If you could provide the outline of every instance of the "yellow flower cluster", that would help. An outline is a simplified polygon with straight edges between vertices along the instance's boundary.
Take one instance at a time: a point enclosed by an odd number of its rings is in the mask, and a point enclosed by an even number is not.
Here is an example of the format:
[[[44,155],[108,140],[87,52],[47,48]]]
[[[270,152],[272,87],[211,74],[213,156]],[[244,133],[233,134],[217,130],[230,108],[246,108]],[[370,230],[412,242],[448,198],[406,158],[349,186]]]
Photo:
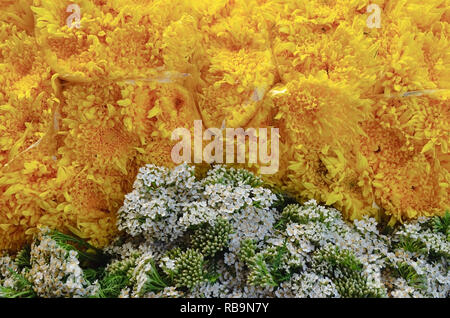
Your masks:
[[[206,127],[276,127],[280,129],[280,171],[265,179],[302,200],[312,198],[341,209],[349,220],[366,214],[391,216],[391,222],[442,213],[450,203],[450,93],[450,0],[337,0],[305,1],[283,0],[69,0],[0,0],[0,250],[17,248],[32,236],[40,225],[72,231],[96,245],[104,245],[116,233],[115,214],[131,187],[138,168],[146,163],[171,166],[171,132],[180,126],[193,130],[193,120],[202,119]],[[369,28],[367,6],[373,2],[381,9],[381,28]],[[73,3],[79,8],[79,21],[73,19]]]

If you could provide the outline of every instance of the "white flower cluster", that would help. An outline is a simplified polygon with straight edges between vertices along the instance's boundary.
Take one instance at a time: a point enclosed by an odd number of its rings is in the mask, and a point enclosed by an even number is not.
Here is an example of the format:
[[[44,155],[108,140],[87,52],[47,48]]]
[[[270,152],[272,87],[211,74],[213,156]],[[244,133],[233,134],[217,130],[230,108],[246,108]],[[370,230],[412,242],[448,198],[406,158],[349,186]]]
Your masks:
[[[304,267],[312,262],[311,256],[313,252],[330,244],[342,250],[351,250],[364,266],[364,272],[373,287],[381,288],[381,267],[384,263],[382,255],[387,252],[387,246],[385,240],[380,239],[375,220],[368,218],[359,221],[355,221],[354,227],[347,223],[343,220],[339,211],[335,209],[318,205],[315,200],[309,200],[303,207],[294,206],[285,208],[295,210],[294,223],[292,220],[287,223],[285,232],[280,236],[269,241],[274,246],[281,246],[285,244],[289,254],[285,256],[286,262],[286,270],[290,267]]]
[[[125,196],[124,205],[118,210],[118,229],[124,231],[132,236],[136,236],[144,234],[153,239],[168,242],[175,240],[184,232],[190,223],[185,221],[181,221],[180,218],[184,214],[188,214],[194,225],[196,219],[200,219],[206,217],[210,212],[205,205],[197,204],[200,197],[200,190],[193,174],[193,169],[185,165],[180,166],[172,170],[151,165],[148,165],[140,169],[133,187],[133,191]]]
[[[151,252],[141,255],[136,262],[136,266],[133,271],[131,281],[132,285],[134,286],[132,292],[132,297],[142,297],[145,295],[144,286],[146,283],[148,278],[147,277],[148,273],[154,268],[152,263],[154,256]]]
[[[79,262],[83,256],[83,266],[87,265],[85,249],[75,250],[67,245],[67,237],[62,234],[56,237],[41,232],[30,251],[14,258],[6,256],[0,257],[0,295],[54,297],[208,297],[233,298],[296,297],[433,297],[449,298],[450,294],[450,273],[448,269],[450,243],[448,233],[450,217],[420,220],[399,226],[390,234],[381,234],[375,219],[366,217],[350,223],[343,220],[340,212],[333,208],[322,206],[311,200],[302,205],[294,204],[285,206],[286,202],[269,189],[262,187],[262,181],[247,171],[214,166],[201,181],[194,176],[194,168],[184,164],[172,170],[149,165],[140,169],[132,192],[127,195],[118,215],[118,228],[124,232],[111,245],[98,252],[100,268],[83,270]]]
[[[244,285],[244,286],[237,284],[233,277],[231,279],[213,283],[204,283],[198,286],[194,289],[190,295],[190,297],[211,298],[264,298],[273,297],[273,288],[265,287],[267,288],[262,288],[257,286],[249,285]]]
[[[391,296],[394,298],[422,298],[425,296],[416,289],[410,286],[406,280],[401,277],[394,280],[393,284],[396,288],[391,292]]]
[[[15,272],[20,272],[17,265],[14,261],[10,256],[3,256],[1,257],[0,258],[0,286],[7,288],[15,288],[17,283],[17,278],[12,274]]]
[[[214,225],[219,218],[229,222],[233,230],[229,237],[229,242],[225,256],[225,264],[217,270],[222,278],[229,275],[225,266],[234,267],[235,275],[225,280],[227,285],[225,289],[234,295],[260,296],[268,293],[262,288],[245,285],[244,264],[238,261],[237,255],[240,249],[240,242],[247,239],[252,239],[262,247],[265,240],[273,235],[275,223],[280,214],[272,207],[278,197],[268,189],[261,187],[261,180],[245,170],[228,169],[222,166],[216,166],[207,173],[206,177],[197,181],[194,176],[194,168],[184,164],[172,170],[149,165],[140,169],[132,192],[126,196],[124,204],[119,211],[118,228],[132,237],[142,237],[146,249],[150,249],[153,253],[144,253],[138,262],[131,280],[134,287],[130,290],[124,290],[121,296],[146,297],[153,293],[146,293],[143,287],[147,283],[148,272],[153,269],[150,260],[156,260],[160,268],[168,269],[176,265],[173,260],[163,256],[164,251],[176,245],[177,239],[183,239],[189,230],[204,224]],[[106,249],[110,254],[120,252],[118,247],[111,246]],[[210,284],[200,284],[206,289],[210,289]],[[130,245],[130,249],[137,248]]]
[[[140,246],[133,242],[129,241],[123,242],[122,238],[120,236],[119,239],[117,239],[103,249],[104,253],[110,255],[113,260],[122,260],[127,259],[136,254],[140,254],[141,250]]]
[[[143,235],[152,240],[166,242],[172,242],[183,235],[186,231],[194,226],[206,223],[213,225],[215,220],[220,217],[231,222],[235,229],[232,239],[231,250],[237,251],[239,247],[239,240],[249,238],[262,240],[271,234],[276,215],[276,210],[271,208],[277,197],[268,189],[247,184],[249,180],[247,175],[242,174],[239,170],[227,169],[221,166],[217,166],[210,170],[205,179],[199,181],[195,180],[193,167],[183,164],[171,170],[150,165],[141,168],[135,182],[133,191],[127,194],[123,206],[119,209],[118,228],[133,236]],[[253,177],[252,182],[257,178]]]
[[[184,238],[187,231],[201,224],[209,224],[213,226],[218,217],[228,220],[233,228],[228,245],[221,260],[215,264],[216,279],[199,283],[188,295],[200,297],[338,297],[358,294],[358,289],[367,295],[399,297],[448,297],[450,282],[446,267],[449,243],[445,236],[422,227],[413,223],[405,226],[395,233],[394,239],[379,233],[375,219],[366,217],[351,224],[343,220],[339,211],[333,208],[320,206],[313,199],[302,206],[297,205],[287,206],[280,215],[273,206],[277,198],[271,191],[261,186],[260,180],[247,172],[217,166],[202,180],[195,180],[193,168],[183,164],[172,171],[149,165],[140,170],[133,192],[127,197],[119,219],[119,227],[132,236],[144,236],[147,246],[154,252],[144,256],[134,272],[134,289],[122,293],[134,297],[143,296],[142,288],[148,279],[148,272],[154,268],[147,263],[151,258],[164,268],[175,268],[174,260],[163,256],[164,250],[177,245],[176,239]],[[242,242],[252,240],[261,263],[251,266],[240,257]],[[277,286],[272,286],[274,281],[255,272],[251,275],[254,283],[249,283],[249,271],[256,271],[266,265],[269,272],[277,271],[286,275]],[[421,242],[427,252],[423,254],[410,252],[397,245],[404,237]],[[324,253],[325,257],[337,257],[344,267],[340,268],[317,263],[319,253]],[[441,256],[437,262],[430,261],[428,256],[433,253]],[[339,294],[347,284],[354,292]],[[356,266],[352,277],[344,279],[351,267]],[[275,270],[270,263],[278,256],[278,266]],[[275,224],[284,223],[283,229],[275,230]],[[417,276],[421,285],[410,279]],[[331,277],[323,273],[331,269]],[[157,294],[147,292],[146,297]]]
[[[365,286],[370,289],[388,292],[391,297],[448,297],[450,292],[450,278],[447,266],[448,260],[449,241],[444,234],[433,232],[430,226],[425,225],[430,220],[421,220],[405,225],[395,232],[392,238],[379,233],[375,219],[367,217],[361,220],[357,220],[352,224],[343,221],[340,214],[337,210],[317,205],[316,201],[312,200],[300,208],[296,206],[288,207],[284,210],[283,215],[287,222],[284,232],[277,236],[268,240],[269,248],[285,246],[288,252],[283,258],[284,269],[288,271],[292,268],[300,268],[306,273],[310,271],[316,271],[325,264],[314,264],[312,257],[315,251],[326,250],[331,246],[341,251],[349,251],[359,262],[362,266],[362,275],[365,279]],[[281,285],[283,295],[289,295],[287,288],[291,287],[293,295],[307,295],[309,291],[302,292],[302,288],[309,285],[297,278]],[[407,239],[409,243],[421,244],[424,249],[415,251],[407,251],[408,247],[398,244]],[[396,278],[386,274],[391,269],[399,276],[403,275],[411,278],[409,283],[401,277]],[[334,275],[340,276],[339,270],[335,269]],[[393,285],[389,291],[384,288],[389,285]],[[327,278],[319,276],[320,280]]]
[[[95,295],[99,287],[97,283],[91,284],[85,279],[82,268],[80,267],[77,252],[72,250],[68,251],[58,246],[57,242],[44,234],[41,234],[36,242],[32,244],[30,256],[31,269],[27,272],[25,276],[32,284],[34,290],[39,297],[85,297]]]
[[[91,284],[85,277],[83,270],[79,264],[78,252],[71,250],[67,250],[58,245],[58,243],[50,237],[48,229],[42,229],[25,255],[18,257],[13,261],[11,257],[5,256],[0,258],[0,297],[17,297],[21,296],[30,297],[34,296],[47,298],[50,297],[87,297],[96,295],[100,287],[97,281]],[[25,251],[24,249],[19,254]]]
[[[450,259],[450,246],[448,243],[448,237],[442,233],[437,232],[433,232],[431,228],[427,224],[427,220],[422,217],[420,220],[414,221],[403,226],[402,230],[396,232],[396,240],[406,239],[415,241],[418,243],[422,243],[426,249],[428,254],[432,253],[443,256]]]
[[[407,270],[418,278],[413,287],[405,285],[405,280],[399,279],[393,282],[395,289],[392,294],[401,297],[449,297],[450,293],[450,273],[448,269],[448,263],[450,260],[450,246],[448,238],[445,234],[438,232],[432,230],[428,220],[422,218],[407,224],[404,224],[402,228],[396,232],[393,238],[393,242],[397,248],[394,248],[392,252],[387,253],[387,257],[390,263],[395,267],[403,271]]]
[[[325,277],[321,277],[313,273],[306,272],[300,275],[298,274],[294,274],[289,281],[280,284],[280,288],[276,291],[275,296],[282,298],[332,298],[339,297],[339,294],[334,283],[330,279]]]
[[[224,262],[220,261],[217,265],[217,273],[219,276],[218,280],[214,282],[205,282],[197,286],[191,293],[190,297],[223,298],[265,298],[274,296],[274,288],[269,286],[255,286],[247,283],[247,274],[248,274],[242,261],[237,258],[234,258],[234,254],[230,253],[226,253]],[[234,261],[233,266],[226,265],[227,254],[233,256]]]

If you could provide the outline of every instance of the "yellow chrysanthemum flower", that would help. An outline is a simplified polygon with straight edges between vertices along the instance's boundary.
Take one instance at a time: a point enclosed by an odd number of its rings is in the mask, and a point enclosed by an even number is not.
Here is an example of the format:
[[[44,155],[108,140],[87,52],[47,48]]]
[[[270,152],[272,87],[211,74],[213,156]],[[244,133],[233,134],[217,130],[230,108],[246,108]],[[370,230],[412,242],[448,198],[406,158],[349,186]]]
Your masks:
[[[58,215],[56,208],[57,204],[56,196],[57,192],[51,191],[51,186],[56,176],[57,167],[54,155],[54,145],[46,139],[39,146],[28,151],[22,154],[20,160],[14,160],[1,170],[0,181],[0,238],[0,250],[18,248],[25,242],[29,240],[36,231],[38,225],[46,225],[53,228],[62,228],[61,215]],[[50,221],[47,217],[52,216]]]
[[[62,165],[69,165],[75,161],[81,166],[88,165],[90,170],[101,171],[118,171],[125,175],[127,174],[127,167],[131,162],[135,154],[136,138],[126,131],[123,118],[120,114],[121,106],[117,104],[122,97],[120,87],[116,84],[112,83],[104,85],[70,85],[64,88],[63,95],[65,102],[61,109],[61,125],[58,135],[63,136],[63,145],[57,150],[61,157]]]
[[[180,19],[186,8],[183,0],[167,1],[141,1],[137,0],[131,1],[118,0],[114,1],[102,1],[82,0],[77,2],[79,12],[74,9],[75,16],[71,19],[67,9],[73,1],[66,0],[62,1],[42,0],[39,5],[32,7],[36,22],[36,37],[42,48],[47,62],[55,72],[59,73],[61,78],[73,82],[91,82],[101,79],[113,80],[143,78],[154,78],[165,68],[164,59],[161,52],[164,48],[164,31],[171,23]]]
[[[136,151],[136,163],[140,166],[144,165],[149,162],[159,165],[168,166],[174,166],[173,162],[171,158],[171,151],[176,142],[171,140],[172,131],[178,128],[187,128],[192,134],[194,121],[201,119],[192,95],[188,90],[178,83],[167,83],[135,81],[131,83],[120,83],[121,89],[122,99],[117,102],[121,107],[120,113],[122,114],[126,130],[135,137],[138,141],[135,146]]]
[[[440,147],[433,146],[427,150],[428,146],[424,147],[423,143],[404,136],[402,130],[395,127],[383,127],[383,123],[376,121],[367,121],[362,124],[367,136],[362,138],[360,151],[368,160],[369,173],[372,177],[371,183],[374,190],[374,197],[377,204],[385,209],[388,215],[392,215],[396,220],[403,220],[421,216],[428,216],[441,213],[444,206],[448,206],[449,194],[448,184],[450,177],[447,169],[442,167],[440,161],[432,153],[435,147],[440,151]],[[444,156],[448,156],[448,149]],[[441,162],[445,165],[445,159]]]
[[[26,31],[30,35],[34,33],[34,19],[33,14],[31,10],[31,6],[34,0],[2,0],[0,3],[0,21],[5,22],[9,24],[15,25],[18,29],[22,31]]]
[[[113,238],[117,231],[115,224],[116,220],[116,212],[122,204],[125,194],[131,190],[133,181],[131,177],[125,176],[121,173],[107,173],[92,171],[86,166],[80,166],[75,163],[68,166],[62,166],[60,161],[57,176],[51,191],[58,194],[57,200],[58,204],[56,208],[57,214],[45,216],[50,224],[56,216],[62,219],[60,228],[64,230],[69,230],[79,236],[89,240],[89,242],[97,246],[102,246],[108,243],[109,239]]]
[[[197,3],[199,14],[198,31],[201,37],[195,57],[199,73],[199,77],[194,85],[195,97],[201,114],[206,127],[221,127],[224,120],[227,127],[244,127],[258,111],[264,95],[275,83],[277,79],[276,66],[270,48],[268,31],[260,9],[255,0],[250,1],[206,1],[202,6]]]
[[[336,204],[349,207],[343,210],[350,215],[355,208],[360,214],[360,208],[364,205],[360,202],[353,204],[346,203],[346,197],[355,192],[363,200],[362,191],[358,185],[362,177],[358,173],[358,161],[355,144],[362,133],[358,123],[364,119],[371,104],[370,100],[361,99],[345,84],[331,81],[325,72],[320,72],[315,76],[311,76],[295,81],[290,81],[286,86],[277,88],[278,94],[273,94],[274,105],[278,108],[278,114],[274,117],[279,119],[279,124],[281,128],[280,134],[286,137],[286,142],[289,146],[288,152],[283,159],[289,161],[286,186],[289,191],[305,198],[315,198],[328,204]]]
[[[356,87],[367,91],[374,85],[377,74],[377,62],[375,58],[377,48],[373,40],[364,35],[366,24],[363,13],[356,8],[365,7],[356,1],[349,3],[341,1],[327,1],[328,4],[308,2],[291,2],[282,9],[280,19],[276,18],[267,24],[273,24],[271,35],[271,42],[279,73],[285,83],[295,79],[302,75],[313,75],[321,71],[326,71],[330,79],[334,81],[345,81],[351,83]],[[355,15],[349,15],[353,10]]]
[[[15,25],[0,21],[0,66],[0,111],[0,168],[12,160],[18,155],[39,141],[47,132],[52,121],[52,110],[59,102],[56,97],[49,68],[43,61],[39,54],[35,40],[24,31],[18,29]]]

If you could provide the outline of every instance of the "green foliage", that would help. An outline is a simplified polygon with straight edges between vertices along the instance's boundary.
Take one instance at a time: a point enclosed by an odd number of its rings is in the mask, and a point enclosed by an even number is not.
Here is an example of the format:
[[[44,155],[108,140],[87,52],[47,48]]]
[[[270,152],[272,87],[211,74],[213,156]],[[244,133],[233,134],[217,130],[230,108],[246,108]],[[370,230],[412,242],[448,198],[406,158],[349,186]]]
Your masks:
[[[114,262],[103,272],[103,278],[99,281],[100,287],[97,297],[104,298],[117,298],[123,289],[131,285],[131,271],[135,268],[136,264],[137,254],[128,259]],[[150,270],[146,272],[147,278],[140,292],[141,295],[151,292],[159,292],[169,285],[161,276],[153,260],[149,260],[150,264]]]
[[[84,277],[88,282],[93,283],[101,277],[103,276],[104,270],[103,268],[96,269],[90,268],[88,268],[83,270]]]
[[[274,249],[274,253],[266,254],[265,261],[271,264],[271,269],[270,271],[272,276],[277,284],[278,285],[283,282],[289,280],[292,274],[288,272],[283,268],[283,264],[285,264],[285,257],[288,256],[288,251],[285,244],[281,246]]]
[[[286,224],[290,222],[301,224],[304,223],[299,215],[300,207],[298,204],[290,204],[285,207],[282,212],[281,217],[282,222]]]
[[[31,288],[22,290],[19,290],[11,288],[0,286],[0,298],[34,298],[37,296]]]
[[[337,247],[328,246],[318,250],[314,253],[313,258],[316,264],[322,268],[326,267],[325,273],[330,274],[331,272],[332,276],[335,270],[348,271],[360,271],[363,269],[363,265],[360,262],[354,255],[351,251],[347,250],[342,250]]]
[[[91,245],[81,238],[77,237],[74,235],[68,235],[63,233],[56,230],[52,230],[52,231],[48,233],[48,236],[55,241],[59,246],[67,251],[75,251],[78,253],[80,261],[85,267],[92,266],[99,266],[105,264],[107,259],[102,250],[95,247]]]
[[[98,293],[98,297],[103,298],[115,298],[119,296],[122,289],[130,285],[131,275],[132,270],[136,267],[136,261],[140,254],[138,253],[133,253],[130,257],[125,259],[112,262],[106,269],[102,271],[101,276],[103,278],[99,280],[100,288]],[[152,272],[155,267],[153,260],[152,262]]]
[[[253,240],[246,240],[241,243],[239,258],[248,266],[249,270],[248,280],[249,284],[263,287],[268,286],[277,286],[282,282],[289,280],[291,276],[283,267],[284,261],[284,257],[287,253],[287,249],[285,245],[279,247],[267,249],[260,253],[256,253],[256,246]]]
[[[129,280],[126,276],[118,274],[107,274],[100,282],[100,289],[96,297],[103,298],[117,298],[120,294],[121,290],[129,284]]]
[[[409,285],[415,288],[420,289],[424,289],[425,287],[425,278],[421,275],[418,274],[412,266],[404,262],[401,262],[396,264],[392,267],[397,275],[405,279]]]
[[[150,261],[151,265],[151,269],[147,274],[147,280],[145,284],[144,283],[143,291],[144,293],[151,292],[158,292],[169,286],[169,284],[161,277],[153,260]]]
[[[9,267],[8,270],[12,276],[15,280],[15,284],[14,288],[8,287],[0,286],[0,298],[35,298],[36,294],[33,289],[33,286],[24,275],[18,273]]]
[[[436,216],[432,219],[432,226],[434,231],[442,233],[447,236],[447,239],[449,239],[450,233],[450,212],[448,209],[442,217]]]
[[[215,262],[210,262],[208,263],[207,264],[207,273],[205,277],[208,282],[214,284],[221,276],[221,275],[217,270],[217,263]]]
[[[30,258],[30,253],[31,249],[30,245],[27,245],[19,251],[16,256],[15,261],[15,262],[19,268],[24,268],[24,267],[28,268],[31,267]]]
[[[397,243],[397,248],[399,248],[412,253],[425,254],[427,253],[427,250],[426,246],[422,241],[413,239],[410,237],[401,237],[401,238],[398,244]]]

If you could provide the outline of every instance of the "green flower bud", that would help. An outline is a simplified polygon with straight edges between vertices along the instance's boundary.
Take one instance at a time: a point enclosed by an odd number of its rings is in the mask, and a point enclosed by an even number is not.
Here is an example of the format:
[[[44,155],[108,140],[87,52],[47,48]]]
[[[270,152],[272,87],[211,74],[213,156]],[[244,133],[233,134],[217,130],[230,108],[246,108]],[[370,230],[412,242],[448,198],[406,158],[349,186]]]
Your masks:
[[[196,230],[191,237],[191,243],[193,248],[199,250],[203,255],[208,256],[214,256],[217,252],[221,251],[227,247],[229,243],[229,236],[233,233],[233,229],[230,223],[226,219],[218,218],[214,226],[207,224]]]

